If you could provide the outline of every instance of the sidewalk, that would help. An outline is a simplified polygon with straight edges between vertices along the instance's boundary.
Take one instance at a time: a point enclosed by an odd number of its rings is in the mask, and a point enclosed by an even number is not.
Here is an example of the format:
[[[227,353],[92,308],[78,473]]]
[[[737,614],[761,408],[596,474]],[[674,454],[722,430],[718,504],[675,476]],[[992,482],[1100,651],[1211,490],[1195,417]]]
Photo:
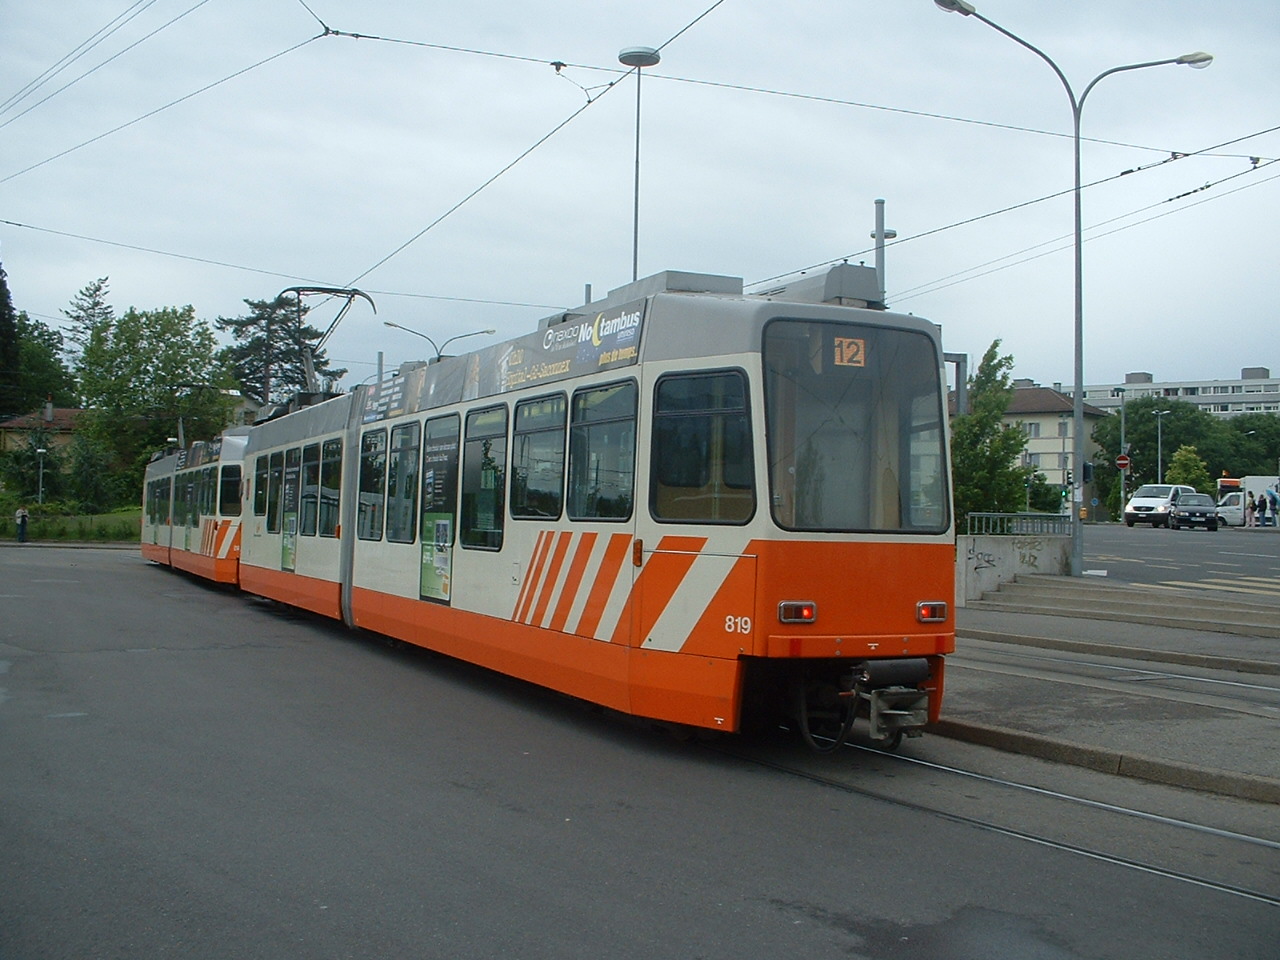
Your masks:
[[[977,653],[992,642],[1040,649],[1044,656],[1086,659],[1101,657],[1143,661],[1158,675],[1162,662],[1211,679],[1280,687],[1280,640],[1066,617],[959,609],[956,660],[947,677],[942,721],[930,729],[934,734],[1101,771],[1280,805],[1280,707],[1263,692],[1251,713],[1226,708],[1227,686],[1189,683],[1186,698],[1158,699],[1125,691],[1141,677],[1127,674],[1069,684],[1035,678],[1033,662],[1026,675],[964,668],[965,650]]]

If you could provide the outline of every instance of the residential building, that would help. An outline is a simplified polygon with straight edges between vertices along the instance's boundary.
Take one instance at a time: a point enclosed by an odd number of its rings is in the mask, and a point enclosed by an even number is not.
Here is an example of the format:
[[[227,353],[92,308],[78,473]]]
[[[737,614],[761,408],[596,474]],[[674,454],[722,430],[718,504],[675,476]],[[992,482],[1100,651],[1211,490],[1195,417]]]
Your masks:
[[[1062,392],[1060,383],[1049,389],[1028,379],[1018,379],[1013,382],[1014,392],[1002,422],[1011,425],[1019,425],[1026,436],[1022,463],[1043,475],[1050,485],[1065,485],[1071,462],[1074,441],[1073,426],[1073,402],[1070,396]],[[1108,415],[1106,411],[1086,401],[1084,405],[1085,461],[1094,460],[1099,448],[1093,443],[1092,432],[1098,421]],[[1085,490],[1086,499],[1092,496],[1091,491]]]
[[[50,402],[39,410],[0,421],[0,453],[24,448],[29,434],[37,430],[49,431],[52,446],[60,449],[69,445],[73,438],[79,417],[86,412],[82,409],[55,407]]]
[[[1230,418],[1245,413],[1280,413],[1280,378],[1272,378],[1269,367],[1251,367],[1242,369],[1240,379],[1234,380],[1156,381],[1149,372],[1135,372],[1127,374],[1123,383],[1085,385],[1085,401],[1109,413],[1119,411],[1122,391],[1126,403],[1145,397],[1158,397],[1189,402],[1219,418]]]

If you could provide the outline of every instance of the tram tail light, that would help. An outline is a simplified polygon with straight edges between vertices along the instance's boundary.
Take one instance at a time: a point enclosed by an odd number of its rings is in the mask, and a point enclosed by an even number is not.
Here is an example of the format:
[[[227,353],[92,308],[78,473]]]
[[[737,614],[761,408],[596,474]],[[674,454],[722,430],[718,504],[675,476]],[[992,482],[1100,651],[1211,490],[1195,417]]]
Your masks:
[[[778,604],[778,620],[783,623],[813,623],[816,619],[816,603],[809,601],[785,601]]]
[[[941,601],[924,601],[917,604],[917,620],[922,623],[933,623],[946,622],[948,615],[948,603]]]

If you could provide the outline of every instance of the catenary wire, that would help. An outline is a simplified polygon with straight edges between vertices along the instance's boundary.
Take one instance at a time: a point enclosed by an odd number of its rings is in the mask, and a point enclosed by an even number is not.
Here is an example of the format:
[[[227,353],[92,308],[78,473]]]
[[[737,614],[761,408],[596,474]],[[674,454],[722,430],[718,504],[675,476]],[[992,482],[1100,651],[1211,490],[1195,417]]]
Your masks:
[[[57,61],[0,103],[0,113],[4,113],[54,77],[145,10],[156,2],[156,0],[138,0],[96,31]]]
[[[382,266],[411,245],[491,185],[559,132],[615,87],[617,80],[611,82],[594,98],[588,94],[587,101],[521,153],[422,229],[371,266],[351,279],[345,286],[352,287],[359,281]],[[726,0],[716,0],[712,5],[675,33],[662,46],[669,44],[682,35]],[[325,333],[317,344],[316,349],[322,347],[336,330],[336,321]]]
[[[1,123],[0,128],[7,126],[49,101],[74,85],[150,39],[187,16],[210,1],[208,0],[199,0],[194,5],[98,64]]]
[[[0,179],[0,184],[8,182],[20,176],[90,145],[195,97],[229,81],[296,51],[325,35],[318,34],[215,81],[89,139],[8,175]]]

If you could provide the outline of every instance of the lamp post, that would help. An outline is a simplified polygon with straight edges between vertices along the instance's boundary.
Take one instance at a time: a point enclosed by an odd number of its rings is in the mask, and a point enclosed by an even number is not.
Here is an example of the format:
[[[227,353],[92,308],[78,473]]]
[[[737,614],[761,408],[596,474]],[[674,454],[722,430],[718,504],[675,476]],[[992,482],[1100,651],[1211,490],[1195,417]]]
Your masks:
[[[433,363],[439,362],[443,354],[443,349],[456,340],[478,335],[491,335],[497,332],[493,329],[484,329],[458,335],[447,339],[438,346],[432,338],[418,331],[391,321],[383,321],[384,325],[410,333],[428,341],[436,352],[434,357],[428,362]]]
[[[1073,118],[1074,182],[1074,381],[1073,404],[1074,435],[1072,460],[1074,496],[1083,499],[1084,450],[1083,385],[1083,292],[1081,182],[1081,114],[1085,100],[1096,84],[1112,74],[1150,67],[1173,64],[1204,68],[1212,62],[1212,55],[1202,52],[1195,52],[1172,58],[1113,67],[1100,73],[1088,83],[1078,98],[1062,70],[1048,55],[1025,40],[978,13],[973,5],[963,0],[934,0],[941,10],[972,16],[1035,54],[1048,64],[1063,85],[1070,102]],[[1071,574],[1081,576],[1083,561],[1082,526],[1077,505],[1073,502]]]
[[[635,69],[637,79],[636,88],[636,119],[633,229],[633,282],[638,278],[638,231],[640,168],[640,132],[641,76],[643,68],[657,65],[661,60],[659,50],[649,47],[640,46],[622,49],[619,54],[619,61],[624,65]]]
[[[1119,446],[1121,455],[1127,455],[1128,451],[1125,436],[1126,427],[1125,414],[1125,407],[1126,387],[1117,387],[1114,391],[1120,395],[1121,407],[1120,436]],[[1126,502],[1126,489],[1127,469],[1121,469],[1120,474],[1120,507],[1122,511]]]
[[[37,448],[36,452],[38,457],[38,503],[42,505],[43,501],[43,485],[44,457],[47,452],[47,448]]]
[[[1157,420],[1157,483],[1163,483],[1162,435],[1162,429],[1163,417],[1171,413],[1170,409],[1160,411],[1152,411]]]

